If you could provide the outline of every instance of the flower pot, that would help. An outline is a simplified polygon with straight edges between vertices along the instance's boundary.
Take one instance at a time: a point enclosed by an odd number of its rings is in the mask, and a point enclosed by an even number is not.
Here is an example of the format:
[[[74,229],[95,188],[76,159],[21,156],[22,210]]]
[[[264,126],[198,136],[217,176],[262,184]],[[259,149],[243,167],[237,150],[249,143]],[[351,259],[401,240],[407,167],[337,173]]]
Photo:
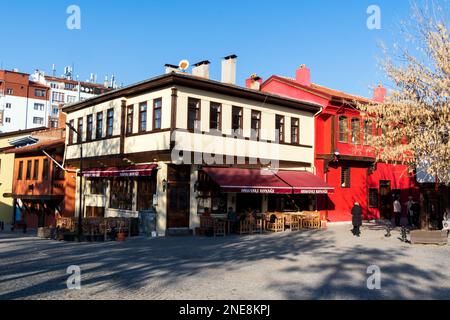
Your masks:
[[[126,235],[127,234],[123,232],[119,232],[118,234],[117,232],[117,241],[125,241]]]

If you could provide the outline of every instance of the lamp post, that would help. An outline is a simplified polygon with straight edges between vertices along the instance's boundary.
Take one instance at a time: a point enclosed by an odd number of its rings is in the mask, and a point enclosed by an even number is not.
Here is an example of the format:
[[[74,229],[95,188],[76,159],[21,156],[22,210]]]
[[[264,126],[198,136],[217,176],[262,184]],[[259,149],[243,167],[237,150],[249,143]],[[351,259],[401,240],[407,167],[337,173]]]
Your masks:
[[[80,179],[79,194],[79,201],[78,228],[78,241],[81,242],[82,232],[83,234],[82,227],[82,217],[83,213],[82,206],[82,194],[83,190],[82,186],[83,158],[83,154],[82,139],[80,139],[80,166],[79,175]],[[66,123],[66,124],[70,130],[77,134],[77,138],[79,134],[79,133],[70,123]]]

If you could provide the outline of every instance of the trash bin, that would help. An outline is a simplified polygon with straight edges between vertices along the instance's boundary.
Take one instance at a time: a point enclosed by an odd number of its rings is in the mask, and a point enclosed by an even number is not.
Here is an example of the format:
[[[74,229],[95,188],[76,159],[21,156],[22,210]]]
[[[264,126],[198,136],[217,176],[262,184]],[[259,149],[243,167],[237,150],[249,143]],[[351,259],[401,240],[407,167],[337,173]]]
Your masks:
[[[139,234],[141,235],[145,235],[148,237],[156,237],[156,214],[155,210],[151,209],[152,210],[143,210],[139,211]]]

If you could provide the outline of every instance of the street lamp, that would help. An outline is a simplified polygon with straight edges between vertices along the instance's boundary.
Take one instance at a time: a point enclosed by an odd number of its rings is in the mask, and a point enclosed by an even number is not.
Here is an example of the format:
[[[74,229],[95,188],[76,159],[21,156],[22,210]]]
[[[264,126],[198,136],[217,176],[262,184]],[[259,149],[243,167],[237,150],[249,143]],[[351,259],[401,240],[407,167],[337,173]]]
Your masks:
[[[80,139],[80,169],[79,174],[80,178],[79,195],[79,204],[78,225],[78,241],[81,242],[82,232],[83,234],[82,227],[82,217],[83,213],[82,206],[82,182],[83,162],[83,156],[82,139]],[[74,128],[74,126],[69,123],[66,123],[69,129],[79,136],[79,132]]]

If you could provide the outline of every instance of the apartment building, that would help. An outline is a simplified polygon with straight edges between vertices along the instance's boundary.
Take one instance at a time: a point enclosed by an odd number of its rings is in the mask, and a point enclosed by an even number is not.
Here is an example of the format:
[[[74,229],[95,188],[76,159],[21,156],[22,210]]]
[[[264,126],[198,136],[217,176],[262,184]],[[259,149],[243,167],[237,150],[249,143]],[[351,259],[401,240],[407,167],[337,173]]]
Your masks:
[[[241,211],[251,208],[259,212],[283,210],[314,209],[318,197],[325,195],[333,190],[314,174],[314,115],[321,110],[320,105],[236,86],[236,55],[223,58],[221,82],[209,79],[209,60],[194,65],[191,75],[166,64],[166,74],[65,107],[62,112],[67,113],[67,120],[73,128],[66,136],[66,164],[79,167],[81,147],[83,151],[82,195],[76,194],[76,205],[81,195],[85,216],[110,216],[136,217],[139,211],[154,208],[157,213],[157,229],[160,236],[175,230],[193,230],[199,226],[200,215],[206,212],[213,214],[226,214],[228,208]]]
[[[43,84],[32,81],[30,81],[30,75],[16,71],[0,70],[0,132],[9,132],[30,129],[44,126],[48,126],[49,106],[49,87]]]

